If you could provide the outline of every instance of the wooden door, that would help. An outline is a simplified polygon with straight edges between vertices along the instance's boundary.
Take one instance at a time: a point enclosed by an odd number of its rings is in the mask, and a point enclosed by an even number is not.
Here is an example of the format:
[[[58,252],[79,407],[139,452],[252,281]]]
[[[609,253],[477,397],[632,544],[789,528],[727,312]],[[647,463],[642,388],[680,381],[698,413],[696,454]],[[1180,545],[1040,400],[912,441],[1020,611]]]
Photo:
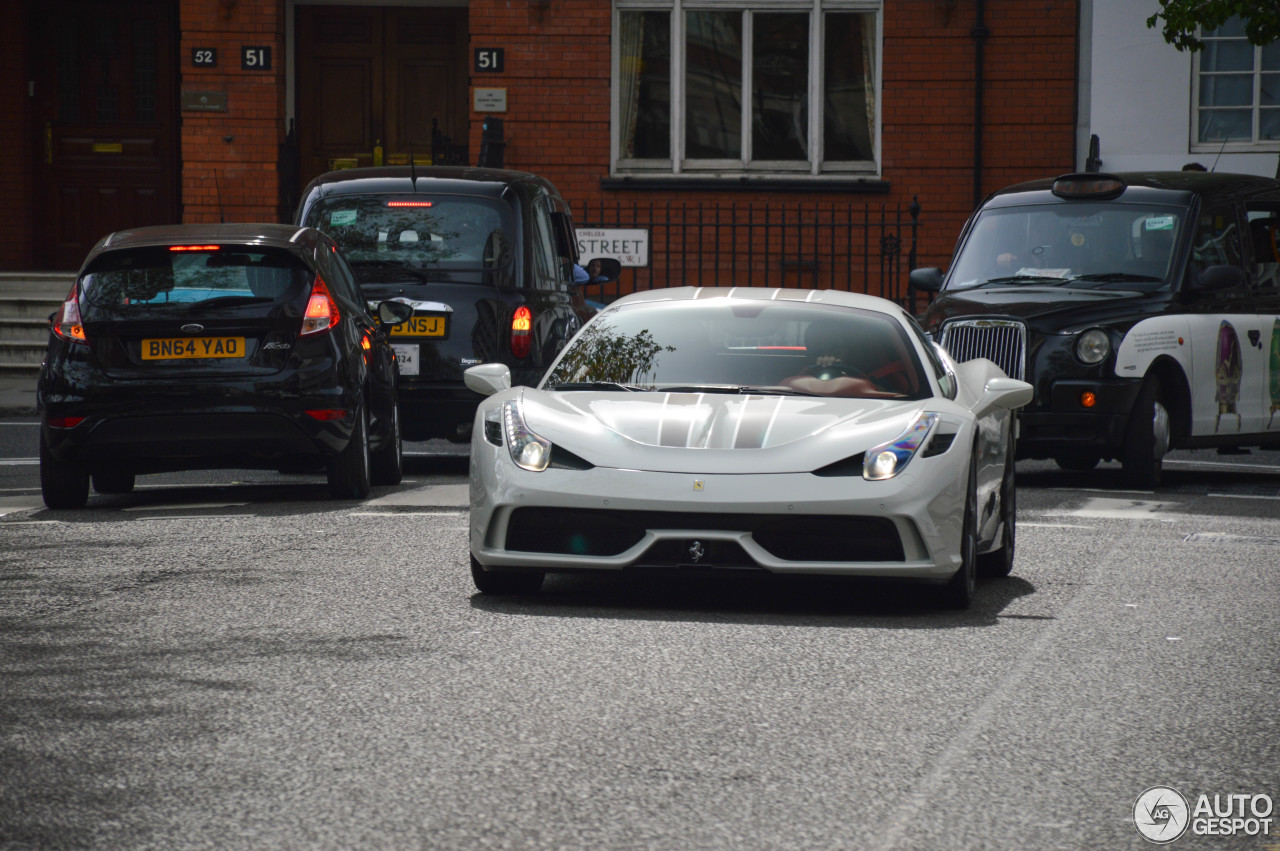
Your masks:
[[[336,168],[375,164],[375,147],[380,145],[384,164],[407,163],[410,150],[418,163],[430,161],[433,123],[438,134],[465,147],[468,130],[467,8],[437,8],[297,6],[297,18],[297,129],[301,187],[318,174]]]
[[[43,269],[76,269],[99,237],[122,228],[179,222],[177,157],[176,3],[131,0],[106,3],[93,0],[48,0],[35,6],[35,114],[38,133],[34,217],[37,227],[35,258]]]

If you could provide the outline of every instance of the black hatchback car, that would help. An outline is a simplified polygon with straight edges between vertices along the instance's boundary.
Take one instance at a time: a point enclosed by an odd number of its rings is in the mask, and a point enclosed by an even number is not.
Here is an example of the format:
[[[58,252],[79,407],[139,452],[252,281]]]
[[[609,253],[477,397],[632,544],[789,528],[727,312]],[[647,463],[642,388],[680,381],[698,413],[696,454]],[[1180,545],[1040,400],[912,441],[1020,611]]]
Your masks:
[[[76,508],[86,504],[90,480],[98,493],[130,492],[138,474],[206,468],[264,468],[291,471],[325,470],[334,498],[365,498],[372,484],[398,484],[403,470],[397,404],[397,372],[388,332],[412,313],[407,305],[386,301],[372,316],[359,286],[333,241],[315,229],[273,224],[151,226],[110,234],[91,249],[64,304],[53,316],[47,354],[36,388],[40,418],[40,471],[44,502],[51,508]]]
[[[1160,484],[1163,457],[1170,448],[1216,447],[1230,453],[1249,447],[1280,447],[1280,181],[1256,176],[1189,172],[1071,174],[1009,187],[990,196],[964,226],[950,270],[916,269],[910,276],[914,288],[940,293],[924,315],[925,327],[959,360],[985,356],[1035,387],[1035,400],[1019,412],[1018,456],[1052,459],[1067,470],[1089,470],[1104,459],[1119,459],[1129,483],[1146,489]]]
[[[402,423],[406,440],[442,439],[467,441],[480,396],[463,385],[463,371],[478,363],[500,362],[509,366],[514,384],[533,385],[591,313],[573,276],[578,254],[573,221],[559,190],[545,178],[521,171],[457,167],[396,166],[345,170],[320,175],[305,189],[294,221],[321,230],[335,238],[369,297],[404,301],[414,307],[413,319],[393,331],[392,342],[400,362]],[[615,279],[621,264],[608,258],[598,281]]]

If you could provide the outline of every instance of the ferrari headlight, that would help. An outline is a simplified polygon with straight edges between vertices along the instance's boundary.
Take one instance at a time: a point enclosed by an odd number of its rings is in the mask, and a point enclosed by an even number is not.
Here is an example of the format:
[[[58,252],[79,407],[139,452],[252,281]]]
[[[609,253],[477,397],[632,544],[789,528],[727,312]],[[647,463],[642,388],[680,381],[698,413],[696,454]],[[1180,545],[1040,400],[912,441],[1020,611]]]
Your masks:
[[[514,463],[522,469],[535,472],[541,472],[547,468],[551,457],[552,445],[549,441],[530,430],[524,420],[518,400],[505,401],[503,408],[503,422],[507,446]]]
[[[873,448],[865,453],[863,476],[868,480],[877,481],[892,478],[902,471],[922,445],[939,418],[937,413],[921,413],[906,431],[893,441]]]
[[[1077,338],[1075,349],[1077,356],[1081,362],[1091,365],[1099,363],[1109,355],[1111,346],[1109,337],[1103,330],[1094,328],[1086,331]]]

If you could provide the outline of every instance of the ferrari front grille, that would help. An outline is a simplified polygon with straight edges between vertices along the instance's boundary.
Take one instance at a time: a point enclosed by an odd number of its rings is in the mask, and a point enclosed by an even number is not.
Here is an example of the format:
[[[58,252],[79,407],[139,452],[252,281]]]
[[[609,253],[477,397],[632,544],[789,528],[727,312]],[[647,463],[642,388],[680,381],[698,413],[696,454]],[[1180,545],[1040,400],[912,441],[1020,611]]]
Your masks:
[[[989,359],[998,365],[1009,377],[1022,380],[1025,373],[1026,349],[1026,329],[1024,324],[1015,321],[990,319],[952,321],[943,327],[940,342],[957,363],[981,357]]]
[[[906,560],[904,550],[896,525],[886,517],[710,513],[521,507],[514,510],[507,525],[506,550],[574,555],[610,556],[620,554],[639,542],[650,529],[689,530],[691,540],[697,539],[700,531],[748,531],[757,544],[773,556],[786,561],[861,562]]]

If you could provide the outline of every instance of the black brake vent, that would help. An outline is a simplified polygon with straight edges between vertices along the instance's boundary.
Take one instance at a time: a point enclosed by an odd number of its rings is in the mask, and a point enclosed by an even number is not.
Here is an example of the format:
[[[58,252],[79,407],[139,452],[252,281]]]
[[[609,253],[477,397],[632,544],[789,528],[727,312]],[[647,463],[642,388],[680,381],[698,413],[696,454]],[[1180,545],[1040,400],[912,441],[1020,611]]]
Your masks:
[[[812,475],[827,477],[840,477],[853,476],[862,477],[864,468],[865,452],[854,455],[812,471]]]
[[[486,420],[484,424],[484,434],[487,441],[496,446],[503,446],[502,427],[500,422],[492,420]]]
[[[951,446],[957,433],[953,432],[951,433],[935,433],[921,454],[921,457],[933,457],[946,453]]]
[[[594,465],[577,455],[557,445],[553,445],[549,466],[556,469],[585,470],[593,469]]]

